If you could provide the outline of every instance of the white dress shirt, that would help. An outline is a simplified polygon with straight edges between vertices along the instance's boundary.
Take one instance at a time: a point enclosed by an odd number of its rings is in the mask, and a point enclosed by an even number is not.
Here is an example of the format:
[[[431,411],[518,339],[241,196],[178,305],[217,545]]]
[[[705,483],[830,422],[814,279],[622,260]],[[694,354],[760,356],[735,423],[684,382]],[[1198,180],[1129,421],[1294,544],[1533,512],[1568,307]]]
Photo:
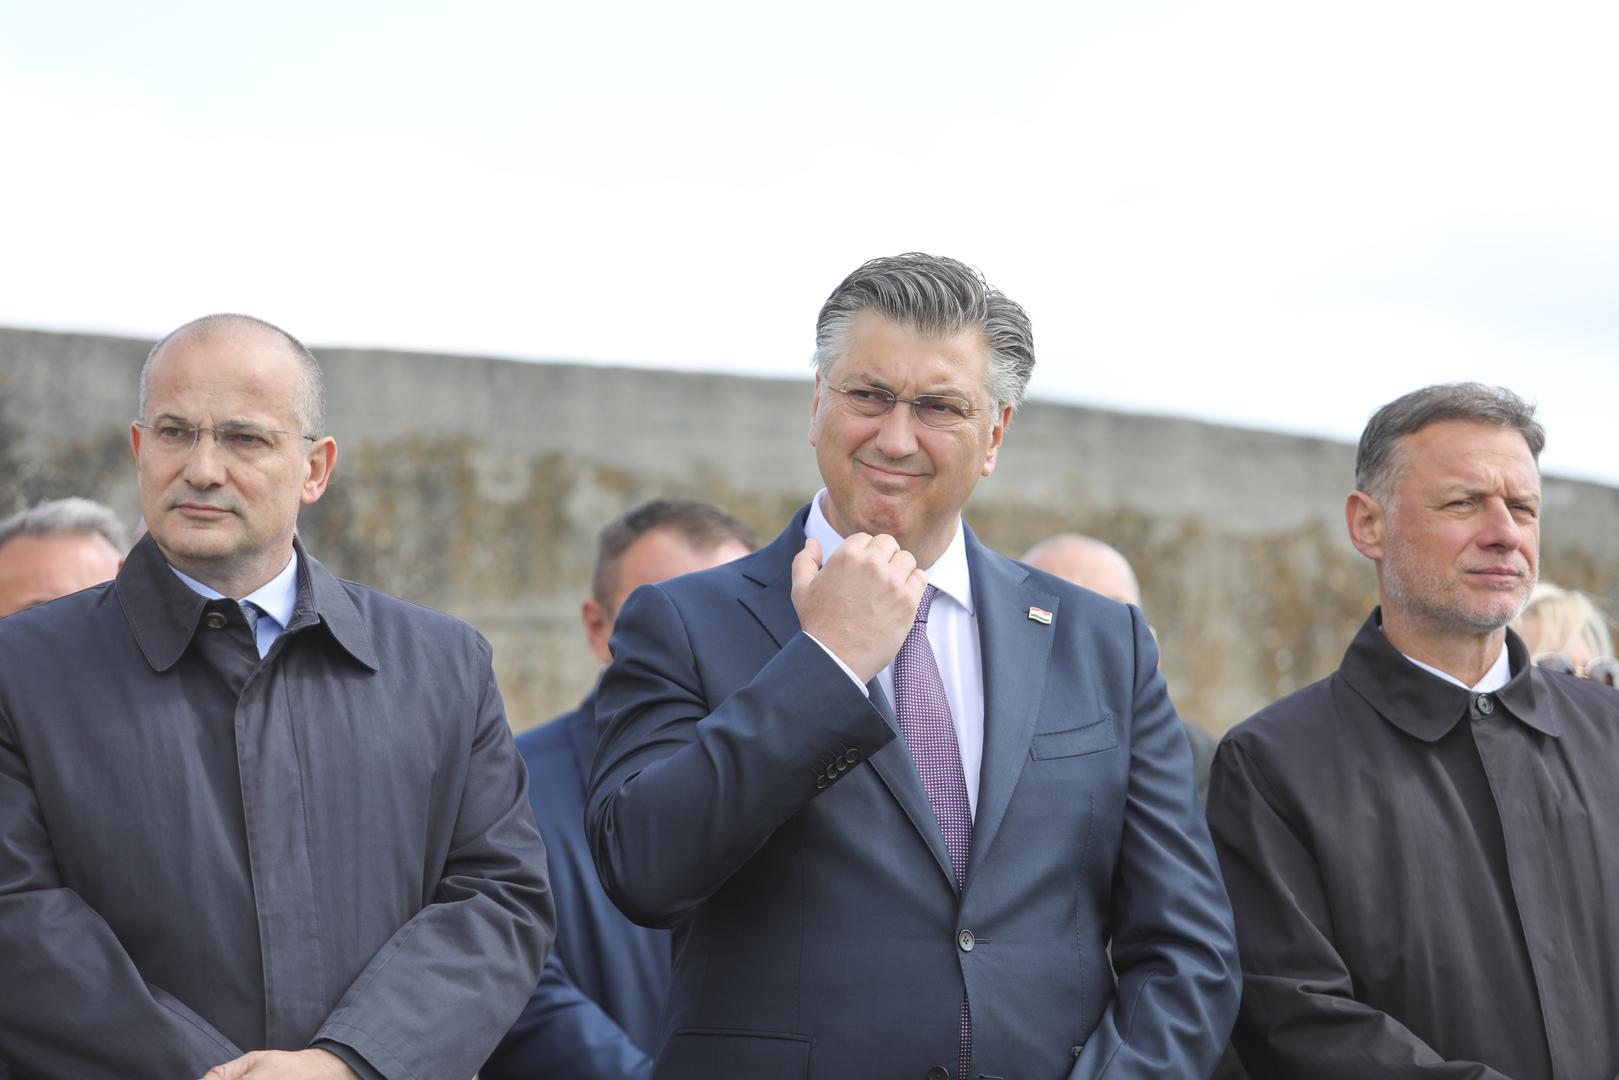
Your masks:
[[[1490,693],[1498,690],[1510,681],[1511,675],[1508,652],[1503,641],[1502,647],[1496,660],[1476,685],[1470,687],[1455,677],[1437,668],[1402,653],[1408,661],[1420,668],[1449,682],[1475,693]]]
[[[976,817],[984,737],[983,678],[979,635],[965,550],[964,530],[959,518],[949,546],[932,566],[924,568],[928,583],[938,590],[928,614],[928,640],[938,666],[950,706],[961,755],[970,811]],[[828,497],[824,487],[814,498],[805,526],[806,536],[820,543],[823,564],[844,541],[823,513],[822,500]],[[894,699],[892,662],[876,678],[891,703]],[[864,692],[865,686],[836,654],[817,641]]]
[[[286,567],[267,583],[237,602],[253,602],[263,613],[257,619],[255,629],[255,643],[261,659],[266,656],[272,644],[290,622],[296,606],[297,596],[297,556],[294,550]],[[170,566],[177,577],[195,592],[209,599],[224,599],[223,594]]]

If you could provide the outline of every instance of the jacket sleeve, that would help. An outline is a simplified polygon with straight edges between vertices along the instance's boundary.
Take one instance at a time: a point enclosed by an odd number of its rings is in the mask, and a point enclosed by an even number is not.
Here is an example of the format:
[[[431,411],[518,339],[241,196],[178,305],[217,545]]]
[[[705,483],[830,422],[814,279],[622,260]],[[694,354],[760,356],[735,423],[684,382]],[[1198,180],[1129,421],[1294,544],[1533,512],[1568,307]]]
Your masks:
[[[0,1049],[23,1076],[119,1076],[142,1078],[196,1077],[243,1052],[173,995],[144,980],[111,928],[77,893],[63,884],[52,854],[51,842],[11,720],[0,712],[0,973]]]
[[[601,733],[587,800],[586,833],[606,892],[629,918],[646,926],[665,927],[720,888],[782,825],[819,793],[817,778],[829,762],[853,749],[865,757],[894,739],[895,731],[827,652],[800,630],[752,679],[714,707],[708,699],[683,616],[661,586],[645,586],[633,592],[616,621],[611,663],[600,686],[596,711]]]
[[[1245,1067],[1256,1076],[1308,1076],[1325,1080],[1360,1080],[1374,1076],[1391,1080],[1508,1080],[1503,1074],[1478,1062],[1447,1061],[1394,1018],[1355,999],[1350,972],[1333,945],[1328,903],[1311,853],[1280,811],[1274,787],[1240,740],[1226,739],[1218,749],[1212,772],[1207,816],[1234,905],[1242,960],[1244,995],[1233,1041]]]
[[[1080,1051],[1069,1080],[1210,1076],[1219,1061],[1236,1015],[1240,991],[1239,961],[1231,910],[1196,791],[1191,749],[1158,668],[1157,651],[1139,611],[1132,607],[1133,677],[1129,773],[1119,853],[1112,884],[1113,924],[1110,951],[1117,982],[1113,1000]]]
[[[555,933],[554,904],[546,876],[544,851],[526,793],[526,774],[513,743],[484,641],[476,641],[484,673],[449,853],[430,902],[396,931],[359,974],[311,1041],[350,1047],[387,1080],[436,1080],[473,1075],[515,1019],[536,982]]]
[[[520,1017],[478,1074],[484,1080],[533,1080],[538,1077],[571,1076],[587,1080],[649,1080],[653,1060],[592,1000],[575,985],[560,955],[554,952],[548,957],[538,985]]]

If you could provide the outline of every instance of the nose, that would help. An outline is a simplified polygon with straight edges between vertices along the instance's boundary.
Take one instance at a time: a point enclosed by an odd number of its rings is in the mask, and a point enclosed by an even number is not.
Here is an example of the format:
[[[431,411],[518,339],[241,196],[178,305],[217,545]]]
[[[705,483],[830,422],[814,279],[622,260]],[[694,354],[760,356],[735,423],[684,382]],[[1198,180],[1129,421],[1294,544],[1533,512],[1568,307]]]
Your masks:
[[[1483,528],[1478,538],[1480,546],[1506,551],[1516,551],[1522,544],[1525,525],[1518,521],[1504,500],[1491,498],[1486,505]]]
[[[883,455],[891,460],[903,459],[915,453],[918,444],[914,427],[918,424],[910,404],[897,404],[883,416],[876,437],[876,447]]]
[[[214,433],[210,431],[199,431],[197,439],[185,456],[183,476],[193,488],[203,489],[221,485],[225,481],[224,452],[220,447]]]

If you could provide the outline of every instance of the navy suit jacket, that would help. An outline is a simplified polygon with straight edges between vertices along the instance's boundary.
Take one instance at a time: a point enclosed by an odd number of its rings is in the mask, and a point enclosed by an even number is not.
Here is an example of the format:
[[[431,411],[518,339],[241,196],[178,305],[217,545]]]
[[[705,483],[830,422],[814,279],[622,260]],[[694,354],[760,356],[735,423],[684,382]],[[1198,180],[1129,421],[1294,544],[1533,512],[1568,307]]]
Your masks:
[[[551,881],[558,908],[558,934],[538,985],[520,1018],[479,1073],[483,1080],[530,1080],[552,1076],[583,1080],[646,1080],[660,1034],[670,975],[671,951],[669,933],[632,924],[604,894],[584,837],[585,785],[597,743],[594,693],[574,711],[517,737],[516,744],[528,769],[530,802],[546,845]]]
[[[942,836],[889,704],[874,679],[865,694],[799,626],[790,596],[790,560],[803,547],[803,510],[772,545],[736,563],[636,590],[621,611],[597,704],[601,738],[591,778],[587,830],[606,891],[636,921],[675,928],[675,961],[665,1040],[654,1075],[661,1080],[855,1080],[954,1076],[962,993],[971,999],[974,1077],[1037,1080],[1140,1077],[1207,1078],[1225,1044],[1240,995],[1232,916],[1194,789],[1191,758],[1140,613],[1012,561],[965,537],[984,665],[985,739],[980,790],[965,884],[958,894]],[[1030,617],[1032,607],[1051,613],[1049,625]]]

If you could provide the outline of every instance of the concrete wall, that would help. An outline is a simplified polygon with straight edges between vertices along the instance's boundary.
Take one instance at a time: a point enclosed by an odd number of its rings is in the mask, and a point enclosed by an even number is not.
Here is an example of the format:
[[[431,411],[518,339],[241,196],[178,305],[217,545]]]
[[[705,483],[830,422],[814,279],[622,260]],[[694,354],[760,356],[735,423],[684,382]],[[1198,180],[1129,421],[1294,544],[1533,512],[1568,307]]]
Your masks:
[[[527,728],[575,704],[596,675],[579,627],[578,606],[588,587],[595,529],[610,516],[640,499],[668,493],[714,499],[770,538],[819,485],[807,439],[810,380],[772,380],[317,347],[327,372],[330,427],[341,449],[333,486],[300,526],[312,552],[338,574],[462,616],[491,638],[513,727]],[[1056,530],[1086,531],[1114,543],[1136,563],[1148,616],[1160,634],[1172,691],[1184,714],[1217,733],[1279,695],[1329,672],[1376,597],[1372,570],[1344,538],[1341,507],[1352,478],[1352,447],[1325,441],[1036,402],[1018,414],[994,476],[979,486],[966,517],[988,544],[1013,555]],[[147,341],[0,329],[0,513],[65,493],[99,498],[134,522],[139,512],[126,436]],[[1545,495],[1543,577],[1598,593],[1613,611],[1619,579],[1619,490],[1548,478]]]

